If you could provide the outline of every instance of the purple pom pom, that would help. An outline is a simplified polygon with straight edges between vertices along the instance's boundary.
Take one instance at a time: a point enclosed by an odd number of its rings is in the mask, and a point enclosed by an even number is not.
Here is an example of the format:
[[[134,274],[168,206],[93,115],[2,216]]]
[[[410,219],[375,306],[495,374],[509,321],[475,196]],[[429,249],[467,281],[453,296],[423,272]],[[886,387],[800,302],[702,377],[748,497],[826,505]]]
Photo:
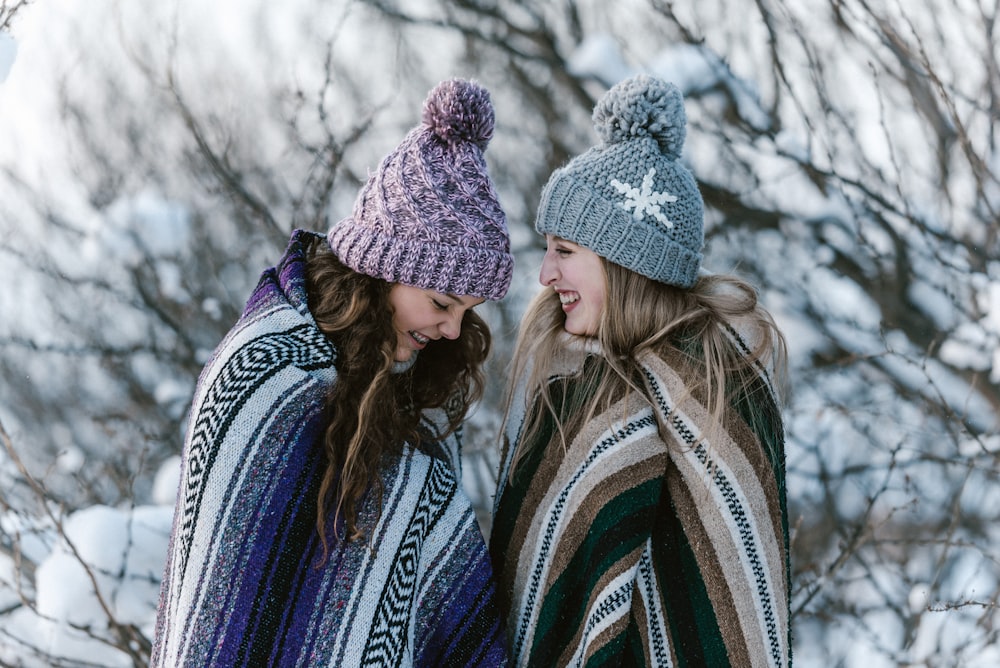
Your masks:
[[[462,142],[471,142],[484,151],[493,135],[495,118],[489,93],[486,89],[473,82],[460,79],[452,79],[440,83],[429,93],[423,108],[423,123],[438,137],[450,145]]]

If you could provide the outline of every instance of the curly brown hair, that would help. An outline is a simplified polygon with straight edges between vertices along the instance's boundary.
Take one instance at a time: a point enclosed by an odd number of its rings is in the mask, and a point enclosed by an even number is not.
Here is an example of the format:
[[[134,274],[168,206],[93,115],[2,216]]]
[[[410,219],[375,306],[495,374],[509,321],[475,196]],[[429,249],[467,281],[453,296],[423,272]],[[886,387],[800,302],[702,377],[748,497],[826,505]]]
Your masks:
[[[458,428],[472,406],[482,395],[484,380],[482,365],[491,349],[491,334],[485,322],[471,310],[465,312],[459,338],[432,340],[405,372],[393,373],[397,343],[389,294],[392,284],[355,271],[343,264],[320,237],[307,251],[306,284],[309,308],[318,326],[337,348],[337,378],[328,397],[326,408],[327,425],[322,439],[326,465],[318,497],[317,527],[327,554],[326,520],[332,507],[335,518],[343,518],[347,540],[358,540],[365,535],[357,523],[357,504],[370,487],[380,503],[383,489],[379,470],[385,458],[400,454],[406,442],[417,446],[430,435],[420,432],[420,415],[425,409],[444,408],[449,420],[444,437]]]

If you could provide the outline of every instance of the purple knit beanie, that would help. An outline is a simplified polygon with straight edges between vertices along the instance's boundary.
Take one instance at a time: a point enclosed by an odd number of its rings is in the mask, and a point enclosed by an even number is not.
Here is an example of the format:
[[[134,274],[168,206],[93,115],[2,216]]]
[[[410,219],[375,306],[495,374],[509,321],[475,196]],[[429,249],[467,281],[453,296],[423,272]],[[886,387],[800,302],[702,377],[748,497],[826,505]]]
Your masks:
[[[498,300],[506,294],[512,278],[513,264],[505,215],[488,172],[483,153],[494,132],[494,113],[488,90],[473,82],[453,78],[436,85],[423,104],[422,124],[410,131],[399,145],[383,159],[357,197],[351,216],[336,223],[328,234],[329,245],[344,264],[359,272],[389,281],[439,292]]]

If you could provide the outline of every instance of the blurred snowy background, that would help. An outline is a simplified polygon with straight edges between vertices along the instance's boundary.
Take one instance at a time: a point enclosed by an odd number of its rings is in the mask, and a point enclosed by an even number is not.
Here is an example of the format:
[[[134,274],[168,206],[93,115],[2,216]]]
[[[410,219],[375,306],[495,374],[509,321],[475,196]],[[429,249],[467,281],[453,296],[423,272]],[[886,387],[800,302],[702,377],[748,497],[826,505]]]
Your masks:
[[[606,88],[634,71],[657,73],[683,89],[690,126],[684,156],[699,179],[708,206],[707,267],[753,280],[789,338],[792,356],[787,417],[788,490],[792,525],[795,656],[797,666],[1000,666],[997,605],[1000,574],[1000,224],[1000,3],[996,0],[517,0],[284,0],[87,0],[0,0],[0,666],[146,666],[188,402],[201,365],[236,317],[262,269],[277,260],[293,227],[320,230],[347,214],[368,169],[416,123],[423,96],[439,79],[473,77],[492,90],[498,129],[487,155],[509,218],[518,260],[516,284],[505,301],[485,311],[496,333],[489,392],[468,430],[465,481],[487,531],[498,399],[519,315],[536,286],[540,241],[530,230],[540,188],[552,169],[596,141],[588,114]]]

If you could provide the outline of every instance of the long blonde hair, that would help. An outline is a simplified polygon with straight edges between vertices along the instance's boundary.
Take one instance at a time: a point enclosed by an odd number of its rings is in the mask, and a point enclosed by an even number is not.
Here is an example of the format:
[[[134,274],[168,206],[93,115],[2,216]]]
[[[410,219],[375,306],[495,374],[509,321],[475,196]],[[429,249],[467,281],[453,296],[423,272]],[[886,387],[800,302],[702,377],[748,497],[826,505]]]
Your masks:
[[[735,275],[700,275],[694,287],[685,289],[661,283],[601,258],[605,287],[605,302],[596,337],[602,353],[580,381],[591,390],[584,408],[561,420],[562,406],[556,406],[549,385],[555,363],[570,337],[564,330],[565,319],[557,293],[543,289],[532,301],[524,316],[512,360],[501,439],[511,414],[518,384],[526,373],[525,397],[533,398],[518,442],[514,453],[513,470],[523,461],[528,445],[534,442],[546,415],[553,418],[563,443],[591,419],[634,391],[645,395],[640,374],[640,358],[646,353],[662,354],[672,350],[681,353],[690,363],[679,368],[689,392],[705,396],[714,424],[720,425],[735,400],[751,395],[761,369],[768,369],[775,377],[775,390],[782,387],[787,355],[785,339],[769,313],[759,303],[755,288]],[[730,332],[737,320],[742,328],[752,330],[752,348],[739,349]]]

